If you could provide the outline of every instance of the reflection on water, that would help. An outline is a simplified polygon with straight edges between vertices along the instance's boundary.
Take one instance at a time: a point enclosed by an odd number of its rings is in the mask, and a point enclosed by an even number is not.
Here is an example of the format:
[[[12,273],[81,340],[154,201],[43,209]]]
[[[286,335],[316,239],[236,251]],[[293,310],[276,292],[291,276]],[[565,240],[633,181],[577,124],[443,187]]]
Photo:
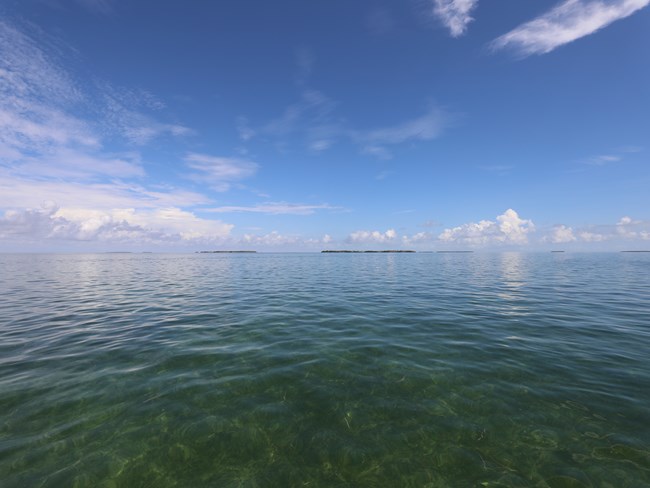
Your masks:
[[[522,292],[522,288],[529,282],[526,269],[527,261],[522,253],[508,252],[499,255],[501,282],[502,283],[498,293],[500,299],[501,313],[516,316],[524,316],[529,312],[525,295]]]
[[[258,486],[431,486],[640,487],[650,485],[650,363],[650,255],[476,254],[319,255],[315,254],[197,255],[0,255],[0,478],[3,487]]]

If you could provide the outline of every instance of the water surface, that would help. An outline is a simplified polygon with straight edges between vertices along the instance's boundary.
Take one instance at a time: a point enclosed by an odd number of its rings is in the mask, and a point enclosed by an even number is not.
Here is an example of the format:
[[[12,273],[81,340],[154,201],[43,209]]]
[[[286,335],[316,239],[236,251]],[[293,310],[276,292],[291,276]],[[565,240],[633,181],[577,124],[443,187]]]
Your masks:
[[[274,254],[234,255],[208,254],[0,255],[0,484],[4,487],[330,486],[337,487],[649,487],[650,478],[650,256],[638,254]]]

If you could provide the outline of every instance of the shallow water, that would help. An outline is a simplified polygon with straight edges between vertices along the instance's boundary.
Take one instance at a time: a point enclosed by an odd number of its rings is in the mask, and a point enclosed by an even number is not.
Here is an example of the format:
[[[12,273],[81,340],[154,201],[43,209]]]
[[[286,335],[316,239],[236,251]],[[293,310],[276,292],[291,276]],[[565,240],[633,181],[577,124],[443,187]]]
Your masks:
[[[329,486],[352,487],[650,487],[650,254],[503,254],[279,254],[229,255],[207,254],[1,255],[0,260],[0,482],[3,487]]]

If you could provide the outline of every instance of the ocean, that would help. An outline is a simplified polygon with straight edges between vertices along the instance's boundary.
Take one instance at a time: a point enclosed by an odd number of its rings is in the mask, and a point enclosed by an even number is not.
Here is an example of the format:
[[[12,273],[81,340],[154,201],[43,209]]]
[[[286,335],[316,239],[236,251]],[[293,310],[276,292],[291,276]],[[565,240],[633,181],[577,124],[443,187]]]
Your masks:
[[[539,487],[650,487],[650,254],[509,253],[435,254],[260,254],[96,254],[80,255],[0,254],[0,485],[4,487]]]

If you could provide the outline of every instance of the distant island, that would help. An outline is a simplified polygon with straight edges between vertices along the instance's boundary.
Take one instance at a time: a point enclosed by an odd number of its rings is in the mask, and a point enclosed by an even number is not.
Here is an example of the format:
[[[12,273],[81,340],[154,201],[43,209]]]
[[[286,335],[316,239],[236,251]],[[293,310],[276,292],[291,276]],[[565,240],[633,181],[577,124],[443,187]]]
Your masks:
[[[650,253],[650,250],[624,250],[619,252],[628,253]]]
[[[255,253],[258,251],[242,250],[213,250],[211,251],[196,251],[196,253],[202,253],[200,254],[211,253]]]
[[[323,250],[322,253],[414,253],[417,251],[411,250]]]

